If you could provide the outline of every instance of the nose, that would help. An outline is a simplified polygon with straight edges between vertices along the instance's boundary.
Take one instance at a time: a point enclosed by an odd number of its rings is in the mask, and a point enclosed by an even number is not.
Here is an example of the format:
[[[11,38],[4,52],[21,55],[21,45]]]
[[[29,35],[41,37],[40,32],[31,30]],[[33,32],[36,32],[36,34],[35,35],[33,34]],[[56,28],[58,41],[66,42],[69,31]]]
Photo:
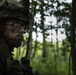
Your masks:
[[[19,31],[21,33],[25,33],[25,30],[23,26],[22,25]]]

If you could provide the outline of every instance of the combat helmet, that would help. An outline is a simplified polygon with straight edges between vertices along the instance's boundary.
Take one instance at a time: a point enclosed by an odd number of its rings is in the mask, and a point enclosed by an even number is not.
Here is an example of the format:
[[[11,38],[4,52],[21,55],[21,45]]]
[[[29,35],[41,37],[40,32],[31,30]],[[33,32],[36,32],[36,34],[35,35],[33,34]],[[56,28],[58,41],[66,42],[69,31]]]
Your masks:
[[[15,18],[20,19],[24,21],[28,24],[29,22],[28,23],[29,17],[29,6],[28,2],[27,4],[28,0],[20,0],[22,1],[18,0],[4,0],[0,1],[0,21],[7,19],[11,19],[13,18],[17,19]],[[24,1],[26,2],[23,2]]]

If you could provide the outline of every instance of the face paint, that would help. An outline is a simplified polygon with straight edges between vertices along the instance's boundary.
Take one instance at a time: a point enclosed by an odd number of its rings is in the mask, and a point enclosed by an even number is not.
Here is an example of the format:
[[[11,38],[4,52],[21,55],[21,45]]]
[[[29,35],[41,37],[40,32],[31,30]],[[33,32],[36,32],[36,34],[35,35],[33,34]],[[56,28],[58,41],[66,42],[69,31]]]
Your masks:
[[[22,26],[24,29],[26,33],[28,29],[26,25],[25,26],[25,22],[19,22],[21,21],[16,22],[18,21],[14,21],[10,20],[12,21],[8,21],[4,24],[6,25],[10,25],[11,26],[13,31],[16,32],[20,30]]]

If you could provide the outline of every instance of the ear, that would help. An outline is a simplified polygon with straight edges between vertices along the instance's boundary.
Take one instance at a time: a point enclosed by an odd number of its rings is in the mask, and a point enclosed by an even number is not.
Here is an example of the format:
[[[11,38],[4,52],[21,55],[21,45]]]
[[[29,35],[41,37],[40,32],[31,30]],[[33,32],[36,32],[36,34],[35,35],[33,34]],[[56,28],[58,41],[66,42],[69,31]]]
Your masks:
[[[4,28],[3,23],[0,23],[0,32],[3,31]]]

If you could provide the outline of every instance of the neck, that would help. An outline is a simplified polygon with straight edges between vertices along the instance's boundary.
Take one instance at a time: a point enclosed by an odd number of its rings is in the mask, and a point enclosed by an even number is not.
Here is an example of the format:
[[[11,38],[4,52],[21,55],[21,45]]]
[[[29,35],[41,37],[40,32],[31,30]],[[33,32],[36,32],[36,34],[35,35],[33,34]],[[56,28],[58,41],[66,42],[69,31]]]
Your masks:
[[[2,39],[7,47],[8,47],[9,52],[11,53],[13,51],[14,47],[12,46],[3,39]]]

